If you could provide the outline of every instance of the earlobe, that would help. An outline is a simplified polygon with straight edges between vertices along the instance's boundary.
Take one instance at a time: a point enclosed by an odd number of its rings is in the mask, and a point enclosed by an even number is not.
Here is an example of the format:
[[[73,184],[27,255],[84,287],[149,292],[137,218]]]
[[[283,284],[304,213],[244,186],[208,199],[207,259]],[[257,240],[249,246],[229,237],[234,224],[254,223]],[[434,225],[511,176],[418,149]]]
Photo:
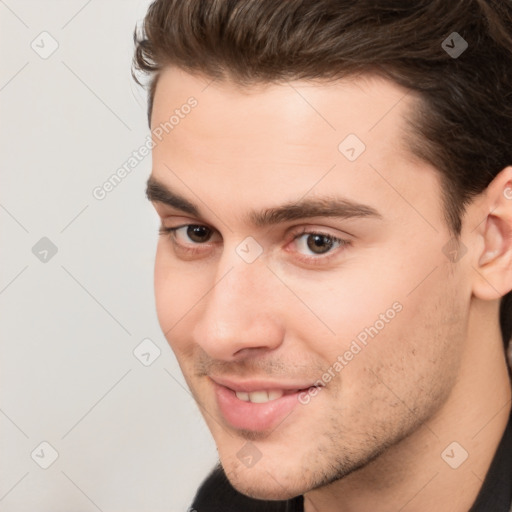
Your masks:
[[[477,275],[474,284],[473,291],[476,296],[484,300],[494,300],[500,298],[512,289],[512,165],[501,171],[489,185],[484,193],[484,201],[487,218],[480,224],[482,228],[478,231],[483,240],[483,245],[475,270]]]

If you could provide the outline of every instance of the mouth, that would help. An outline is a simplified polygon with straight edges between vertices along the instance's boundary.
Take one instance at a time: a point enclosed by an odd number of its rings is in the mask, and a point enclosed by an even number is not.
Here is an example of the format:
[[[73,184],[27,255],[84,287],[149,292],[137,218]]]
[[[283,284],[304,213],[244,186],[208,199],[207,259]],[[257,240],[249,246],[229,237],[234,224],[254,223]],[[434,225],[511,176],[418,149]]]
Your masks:
[[[296,387],[287,386],[283,388],[278,387],[275,383],[269,386],[259,382],[245,383],[220,383],[220,379],[210,379],[213,385],[218,408],[225,423],[236,429],[255,431],[262,431],[275,428],[289,416],[300,402],[299,397],[301,393],[306,393],[312,388],[318,387],[313,385],[305,386],[303,384]]]
[[[257,403],[264,403],[278,399],[285,395],[296,393],[300,392],[302,390],[288,390],[277,389],[273,390],[262,390],[250,392],[232,390],[236,392],[234,393],[238,399],[246,402]]]

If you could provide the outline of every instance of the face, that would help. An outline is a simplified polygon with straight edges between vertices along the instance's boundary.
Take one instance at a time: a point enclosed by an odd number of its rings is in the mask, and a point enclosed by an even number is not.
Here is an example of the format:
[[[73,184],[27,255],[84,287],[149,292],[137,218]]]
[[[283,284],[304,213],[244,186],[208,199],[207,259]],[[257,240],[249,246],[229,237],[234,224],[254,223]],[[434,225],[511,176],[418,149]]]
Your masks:
[[[452,265],[443,248],[451,237],[443,218],[440,181],[434,168],[414,159],[407,149],[405,116],[414,105],[414,98],[389,81],[369,77],[325,83],[295,82],[242,89],[229,82],[218,83],[168,67],[159,78],[151,123],[154,136],[153,168],[149,193],[162,224],[155,264],[155,290],[159,322],[218,447],[221,462],[232,484],[245,494],[262,499],[286,499],[344,477],[407,437],[441,409],[453,386],[463,352],[470,294],[466,267]],[[169,118],[174,114],[180,119],[169,128]]]

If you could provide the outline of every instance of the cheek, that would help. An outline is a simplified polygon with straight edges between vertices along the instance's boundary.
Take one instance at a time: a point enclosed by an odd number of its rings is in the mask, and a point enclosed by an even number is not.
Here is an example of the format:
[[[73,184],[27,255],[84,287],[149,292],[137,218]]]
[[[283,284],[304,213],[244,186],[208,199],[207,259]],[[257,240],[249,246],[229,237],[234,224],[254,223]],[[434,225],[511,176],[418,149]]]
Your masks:
[[[169,249],[165,243],[160,242],[156,251],[154,274],[154,287],[157,316],[162,330],[165,336],[174,349],[180,341],[184,339],[180,332],[187,328],[187,322],[198,305],[207,288],[205,284],[206,278],[204,274],[197,270],[179,264],[176,259],[170,256]]]
[[[421,261],[417,258],[407,259],[402,255],[349,264],[336,280],[317,281],[310,289],[297,281],[294,289],[309,307],[333,332],[319,338],[310,327],[306,335],[309,341],[309,349],[315,351],[332,375],[341,376],[332,379],[332,388],[340,387],[359,398],[379,382],[371,371],[382,373],[382,381],[394,389],[408,392],[408,388],[425,389],[429,386],[433,394],[441,393],[440,387],[449,387],[457,371],[465,339],[470,292],[463,274],[454,275],[447,263],[432,253]],[[431,378],[437,374],[437,383]]]
[[[354,368],[356,374],[353,378],[360,382],[364,381],[364,368],[372,369],[367,378],[370,388],[381,390],[386,402],[394,407],[401,408],[400,403],[406,403],[410,409],[422,409],[442,403],[447,397],[456,380],[464,348],[468,318],[463,289],[440,270],[439,275],[433,276],[419,288],[409,295],[401,299],[403,309],[368,345],[364,353],[364,367]],[[363,390],[355,390],[360,398],[370,400],[370,395],[365,398]]]
[[[175,280],[175,275],[163,254],[161,246],[163,243],[159,242],[156,253],[154,271],[154,289],[157,314],[160,325],[164,333],[172,326],[173,307],[175,299],[173,291],[174,287],[172,285]]]

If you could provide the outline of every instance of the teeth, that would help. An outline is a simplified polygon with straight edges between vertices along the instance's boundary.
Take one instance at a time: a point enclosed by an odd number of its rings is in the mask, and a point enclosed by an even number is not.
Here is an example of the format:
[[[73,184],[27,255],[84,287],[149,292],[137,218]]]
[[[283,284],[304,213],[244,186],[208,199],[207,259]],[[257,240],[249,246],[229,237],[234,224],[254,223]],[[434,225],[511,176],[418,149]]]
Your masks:
[[[283,396],[284,394],[285,393],[281,390],[273,390],[268,392],[268,397],[269,401],[277,399]]]
[[[264,390],[247,393],[248,392],[236,391],[237,398],[243,401],[255,403],[265,403],[269,401],[275,400],[283,396],[284,392],[281,390],[272,390],[268,392]]]
[[[249,400],[253,403],[264,403],[270,400],[267,392],[265,391],[256,391],[254,392],[249,393]]]

